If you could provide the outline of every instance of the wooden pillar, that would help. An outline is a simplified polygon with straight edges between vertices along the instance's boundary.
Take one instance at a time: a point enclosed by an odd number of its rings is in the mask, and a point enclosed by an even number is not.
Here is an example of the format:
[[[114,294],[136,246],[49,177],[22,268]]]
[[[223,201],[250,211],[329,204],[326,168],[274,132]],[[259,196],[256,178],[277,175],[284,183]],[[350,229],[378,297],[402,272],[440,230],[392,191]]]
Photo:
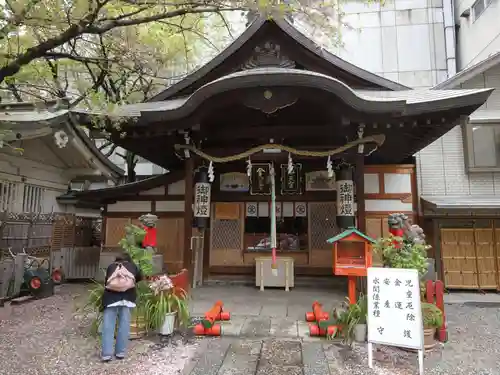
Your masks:
[[[193,275],[194,267],[191,246],[193,215],[193,207],[192,207],[194,196],[194,159],[191,157],[185,160],[185,171],[184,175],[185,179],[185,191],[184,214],[184,240],[183,263],[183,267],[189,271],[189,276],[190,280],[193,280]]]
[[[365,205],[364,182],[364,157],[365,157],[363,153],[359,153],[356,155],[355,172],[356,195],[357,205],[357,229],[362,232],[366,234],[366,218]],[[360,293],[366,294],[367,288],[367,282],[366,277],[358,277],[356,281],[357,287],[357,292]]]
[[[365,233],[366,229],[366,218],[365,205],[364,182],[364,154],[356,154],[355,175],[356,192],[357,204],[357,227],[361,232]]]

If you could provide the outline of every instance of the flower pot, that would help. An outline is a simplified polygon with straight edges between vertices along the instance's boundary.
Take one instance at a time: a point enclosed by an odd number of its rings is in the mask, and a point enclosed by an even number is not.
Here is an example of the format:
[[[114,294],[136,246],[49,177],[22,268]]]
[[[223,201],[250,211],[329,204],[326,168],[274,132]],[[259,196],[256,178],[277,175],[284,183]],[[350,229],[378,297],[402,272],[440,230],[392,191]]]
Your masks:
[[[364,342],[366,341],[367,331],[367,325],[365,324],[356,324],[353,331],[354,339],[357,342]]]
[[[176,312],[166,313],[165,319],[163,324],[160,328],[158,333],[161,335],[170,335],[173,333],[175,325]]]
[[[437,329],[433,328],[424,328],[424,350],[429,350],[433,349],[436,345],[435,334]]]

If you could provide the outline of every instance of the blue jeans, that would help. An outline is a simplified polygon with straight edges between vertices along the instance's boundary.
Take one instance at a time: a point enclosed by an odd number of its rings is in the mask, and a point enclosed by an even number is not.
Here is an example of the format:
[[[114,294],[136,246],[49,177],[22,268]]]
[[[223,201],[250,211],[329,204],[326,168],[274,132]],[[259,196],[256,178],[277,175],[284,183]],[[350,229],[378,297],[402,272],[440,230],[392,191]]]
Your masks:
[[[104,309],[102,327],[102,359],[109,359],[113,356],[113,352],[117,357],[123,357],[125,356],[130,333],[130,328],[131,312],[129,307],[121,306],[114,307],[108,307]],[[118,318],[118,326],[116,334],[116,345],[114,353],[113,351],[113,347],[115,335],[115,330],[117,318]]]

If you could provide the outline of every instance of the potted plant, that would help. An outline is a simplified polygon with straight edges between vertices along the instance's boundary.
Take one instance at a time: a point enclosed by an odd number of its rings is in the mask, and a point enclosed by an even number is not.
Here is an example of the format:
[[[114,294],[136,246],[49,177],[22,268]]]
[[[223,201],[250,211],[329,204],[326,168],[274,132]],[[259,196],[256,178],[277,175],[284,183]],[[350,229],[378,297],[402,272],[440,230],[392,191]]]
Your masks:
[[[162,275],[150,283],[149,286],[152,291],[152,295],[146,304],[148,320],[150,327],[162,335],[168,335],[172,334],[177,321],[177,325],[182,326],[187,326],[189,322],[189,310],[185,293],[179,293],[175,290],[172,282],[167,275]]]
[[[336,323],[340,328],[340,330],[345,342],[350,344],[354,341],[359,342],[365,342],[367,334],[367,318],[368,308],[366,296],[360,295],[357,302],[353,304],[347,299],[342,309],[333,311],[333,315]]]
[[[365,342],[367,337],[367,323],[368,305],[366,296],[360,295],[356,304],[352,305],[351,310],[351,322],[354,340],[358,342]]]
[[[421,306],[422,312],[423,325],[424,339],[424,349],[428,350],[433,348],[436,344],[435,337],[436,329],[442,326],[443,322],[443,315],[441,310],[435,305],[431,303],[422,302]]]

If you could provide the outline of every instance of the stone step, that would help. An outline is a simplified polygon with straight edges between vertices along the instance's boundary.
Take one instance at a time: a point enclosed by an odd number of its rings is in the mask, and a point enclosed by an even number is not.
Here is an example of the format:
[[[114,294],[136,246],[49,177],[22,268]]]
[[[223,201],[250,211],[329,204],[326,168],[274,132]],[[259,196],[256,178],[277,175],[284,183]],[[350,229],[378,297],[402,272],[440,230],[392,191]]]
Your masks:
[[[334,288],[334,289],[347,287],[347,283],[345,278],[336,277],[332,275],[332,277],[295,277],[295,288],[314,288],[325,289]],[[255,286],[255,276],[224,276],[220,275],[211,277],[202,284],[205,286]]]

